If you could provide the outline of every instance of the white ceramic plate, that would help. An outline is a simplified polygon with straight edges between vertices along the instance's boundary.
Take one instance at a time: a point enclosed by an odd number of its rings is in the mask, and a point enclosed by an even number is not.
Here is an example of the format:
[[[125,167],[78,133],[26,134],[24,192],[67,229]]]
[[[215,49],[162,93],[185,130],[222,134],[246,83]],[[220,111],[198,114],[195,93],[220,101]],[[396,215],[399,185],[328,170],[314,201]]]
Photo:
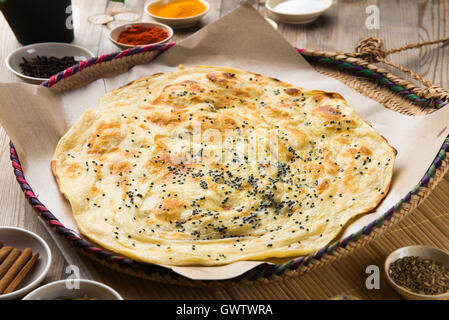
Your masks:
[[[90,280],[82,279],[67,279],[49,283],[33,291],[23,298],[23,300],[55,300],[62,297],[73,299],[79,298],[87,295],[88,298],[99,300],[124,300],[116,291],[102,283]],[[78,283],[74,282],[78,280]]]
[[[160,42],[144,44],[140,46],[148,45],[152,44],[153,45],[165,43],[169,41],[172,37],[174,32],[172,28],[167,25],[159,23],[149,22],[137,22],[135,23],[131,23],[123,24],[119,26],[115,27],[110,31],[109,36],[110,41],[122,49],[126,49],[135,47],[140,45],[130,45],[118,42],[117,39],[122,31],[128,28],[136,25],[140,25],[146,27],[156,27],[164,30],[168,33],[168,37]]]
[[[22,251],[27,248],[32,249],[33,253],[38,252],[39,254],[39,258],[30,271],[16,289],[16,290],[8,294],[0,295],[0,300],[11,300],[20,298],[38,286],[43,281],[47,274],[50,267],[52,258],[50,249],[44,240],[36,234],[24,229],[13,227],[2,226],[0,229],[0,241],[2,241],[4,246],[12,246]]]
[[[33,83],[39,83],[49,79],[28,76],[23,74],[20,65],[23,57],[26,59],[31,59],[37,56],[53,56],[59,58],[66,56],[73,56],[77,62],[82,60],[86,60],[95,56],[93,53],[87,49],[76,45],[64,43],[49,42],[47,43],[39,43],[33,44],[16,49],[8,55],[5,62],[8,69],[19,77]]]

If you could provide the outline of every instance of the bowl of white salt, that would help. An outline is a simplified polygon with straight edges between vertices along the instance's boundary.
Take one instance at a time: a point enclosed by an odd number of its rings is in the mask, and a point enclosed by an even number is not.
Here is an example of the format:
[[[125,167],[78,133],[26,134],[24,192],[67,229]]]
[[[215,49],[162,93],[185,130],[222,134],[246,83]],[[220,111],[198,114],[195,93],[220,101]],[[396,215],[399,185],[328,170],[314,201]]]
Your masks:
[[[280,22],[292,24],[303,24],[312,22],[315,20],[332,6],[334,0],[267,0],[265,4],[267,10],[270,16]]]

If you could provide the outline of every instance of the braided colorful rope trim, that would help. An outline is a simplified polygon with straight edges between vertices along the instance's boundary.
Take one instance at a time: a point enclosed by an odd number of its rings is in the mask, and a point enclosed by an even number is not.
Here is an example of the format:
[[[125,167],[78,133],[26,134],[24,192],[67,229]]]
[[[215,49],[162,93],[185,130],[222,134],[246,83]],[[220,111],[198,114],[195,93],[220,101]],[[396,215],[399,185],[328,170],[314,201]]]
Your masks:
[[[357,242],[362,236],[371,234],[375,228],[379,228],[387,221],[391,220],[395,213],[399,212],[404,203],[409,203],[412,196],[418,193],[421,188],[427,187],[429,181],[441,166],[449,151],[449,135],[445,140],[440,150],[424,176],[413,190],[380,217],[362,228],[358,231],[315,252],[289,261],[285,263],[276,265],[266,264],[261,265],[231,280],[236,282],[244,279],[254,281],[262,277],[267,279],[273,275],[281,275],[287,270],[297,270],[301,265],[306,266],[313,260],[319,260],[326,254],[330,255],[339,247],[345,248],[351,242]],[[63,236],[76,247],[89,254],[93,254],[98,259],[112,265],[116,263],[121,268],[130,268],[134,271],[142,271],[148,275],[156,273],[162,276],[169,275],[175,280],[182,276],[166,268],[151,264],[139,262],[113,253],[97,247],[81,237],[74,231],[66,227],[40,202],[27,182],[14,145],[10,141],[10,158],[16,178],[22,189],[28,201],[42,219],[52,227],[59,234]],[[412,96],[405,90],[398,88],[388,79],[365,68],[330,59],[303,55],[307,60],[328,64],[349,70],[373,78],[394,91],[423,106],[443,107],[449,103],[442,101],[433,105],[430,100]],[[171,43],[166,45],[141,47],[101,56],[81,63],[59,73],[43,83],[43,86],[50,87],[61,80],[95,64],[148,51],[159,50],[166,50],[175,44]],[[299,54],[303,51],[298,49]]]
[[[151,45],[140,47],[136,47],[118,52],[116,52],[109,54],[104,54],[98,57],[94,57],[88,60],[81,61],[77,64],[58,73],[42,83],[41,85],[47,87],[51,87],[61,80],[73,75],[87,68],[95,65],[100,63],[122,58],[146,52],[154,51],[158,50],[162,52],[170,48],[176,44],[174,43],[169,43],[167,44]]]
[[[356,73],[358,75],[368,77],[374,80],[387,87],[396,93],[412,101],[420,106],[425,107],[441,108],[447,105],[449,102],[444,101],[440,100],[433,100],[419,97],[419,96],[406,89],[402,86],[398,85],[383,75],[366,68],[346,62],[341,61],[332,59],[327,57],[317,56],[308,55],[304,53],[304,49],[296,49],[307,61],[312,62],[316,62],[331,65],[336,67],[342,69]]]

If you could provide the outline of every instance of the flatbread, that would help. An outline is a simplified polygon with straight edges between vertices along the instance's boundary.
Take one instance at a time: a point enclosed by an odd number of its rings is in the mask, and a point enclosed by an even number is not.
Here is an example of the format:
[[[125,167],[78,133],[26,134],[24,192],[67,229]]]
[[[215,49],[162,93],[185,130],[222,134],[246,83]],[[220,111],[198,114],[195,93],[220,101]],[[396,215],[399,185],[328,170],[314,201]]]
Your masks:
[[[305,90],[272,78],[232,68],[209,66],[198,66],[136,80],[101,97],[98,108],[87,110],[58,143],[51,165],[60,189],[70,203],[80,232],[103,247],[140,261],[168,265],[220,265],[242,260],[259,260],[300,256],[321,248],[335,239],[350,219],[373,210],[387,194],[392,177],[396,152],[392,146],[354,111],[338,93]]]

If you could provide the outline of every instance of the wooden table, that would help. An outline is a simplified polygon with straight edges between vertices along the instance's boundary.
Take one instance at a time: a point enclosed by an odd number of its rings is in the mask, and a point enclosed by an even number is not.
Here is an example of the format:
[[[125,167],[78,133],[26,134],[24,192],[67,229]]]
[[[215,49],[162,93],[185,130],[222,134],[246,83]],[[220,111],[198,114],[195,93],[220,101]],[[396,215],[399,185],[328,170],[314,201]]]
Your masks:
[[[350,294],[369,299],[386,299],[398,297],[382,277],[380,290],[369,290],[365,288],[365,266],[372,264],[381,267],[386,255],[396,247],[418,242],[416,234],[422,235],[418,241],[449,249],[449,175],[446,176],[434,192],[410,217],[367,246],[358,250],[350,256],[300,277],[264,284],[215,289],[187,288],[145,281],[118,273],[85,258],[81,258],[94,278],[115,288],[127,299],[325,299],[338,294]],[[358,41],[369,36],[381,37],[387,49],[415,42],[447,37],[449,33],[449,1],[363,0],[339,0],[329,12],[313,23],[299,26],[280,24],[278,30],[293,46],[312,49],[352,51]],[[45,281],[49,282],[67,277],[65,260],[23,195],[13,175],[9,158],[8,137],[0,127],[0,205],[0,224],[23,227],[39,234],[50,244],[54,258],[51,270]],[[107,0],[73,0],[74,9],[75,43],[88,48],[98,55],[118,50],[108,39],[106,27],[92,24],[87,21],[89,15],[105,12]],[[392,60],[417,72],[441,87],[449,87],[449,52],[447,48],[427,48],[398,54]],[[20,46],[4,18],[0,16],[0,82],[21,81],[6,69],[4,61],[9,52]],[[237,0],[210,0],[211,10],[200,26],[176,32],[173,41],[178,41],[225,14],[242,2]],[[380,29],[367,29],[365,22],[367,17],[366,8],[373,3],[378,5],[380,12]],[[127,5],[136,10],[143,12],[144,0],[127,0]],[[255,1],[251,2],[265,15],[264,6]],[[144,14],[142,20],[152,20]]]

